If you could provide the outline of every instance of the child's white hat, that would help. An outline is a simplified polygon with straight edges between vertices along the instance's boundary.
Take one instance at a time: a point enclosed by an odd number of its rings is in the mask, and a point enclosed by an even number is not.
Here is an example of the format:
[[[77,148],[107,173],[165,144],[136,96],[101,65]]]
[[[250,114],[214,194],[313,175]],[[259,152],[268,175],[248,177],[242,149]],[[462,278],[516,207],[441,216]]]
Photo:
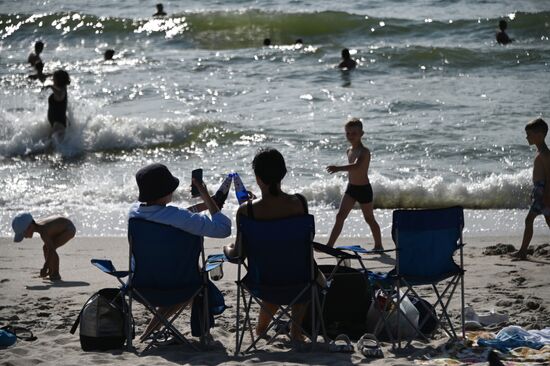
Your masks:
[[[20,213],[13,219],[12,223],[12,227],[15,233],[14,242],[20,242],[23,240],[25,232],[29,226],[33,221],[33,216],[29,213]]]

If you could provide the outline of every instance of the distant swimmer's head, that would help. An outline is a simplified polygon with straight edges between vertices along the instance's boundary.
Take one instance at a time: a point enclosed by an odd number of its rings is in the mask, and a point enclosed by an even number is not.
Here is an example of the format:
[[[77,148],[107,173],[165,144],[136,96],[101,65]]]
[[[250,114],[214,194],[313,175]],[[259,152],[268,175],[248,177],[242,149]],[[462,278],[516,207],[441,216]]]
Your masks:
[[[157,3],[156,6],[157,12],[152,16],[165,16],[166,14],[165,10],[164,12],[163,4],[161,3]]]
[[[346,137],[349,142],[353,144],[354,143],[360,141],[360,140],[364,133],[363,128],[363,124],[361,120],[357,118],[352,118],[352,119],[347,122],[346,121],[345,127]]]
[[[172,193],[176,190],[179,185],[179,179],[173,176],[169,170],[165,165],[157,163],[153,163],[142,168],[137,172],[135,176],[139,191],[138,201],[149,203],[161,200],[170,202]]]
[[[35,53],[38,54],[42,52],[44,48],[44,43],[41,41],[36,41],[34,45]]]
[[[116,52],[112,49],[107,49],[104,53],[104,60],[112,60],[115,53]]]
[[[525,126],[526,136],[527,134],[527,139],[530,145],[534,144],[538,144],[543,142],[548,132],[548,125],[542,118],[538,118],[531,121]]]
[[[298,45],[303,45],[303,41],[300,37],[299,39],[296,39],[295,44]]]
[[[500,20],[499,23],[499,27],[501,31],[505,31],[507,28],[507,22],[504,20]]]
[[[263,41],[263,45],[265,46],[269,46],[271,45],[271,41],[270,38],[265,38]]]
[[[285,161],[282,155],[278,150],[271,148],[264,149],[260,149],[253,159],[252,166],[259,186],[262,187],[262,184],[267,187],[272,195],[278,195],[280,192],[280,184],[287,172]]]
[[[341,51],[341,55],[344,60],[352,59],[351,58],[351,57],[349,49],[345,48]]]
[[[56,86],[65,87],[70,84],[70,79],[69,75],[66,71],[62,70],[58,70],[53,73],[53,81]]]

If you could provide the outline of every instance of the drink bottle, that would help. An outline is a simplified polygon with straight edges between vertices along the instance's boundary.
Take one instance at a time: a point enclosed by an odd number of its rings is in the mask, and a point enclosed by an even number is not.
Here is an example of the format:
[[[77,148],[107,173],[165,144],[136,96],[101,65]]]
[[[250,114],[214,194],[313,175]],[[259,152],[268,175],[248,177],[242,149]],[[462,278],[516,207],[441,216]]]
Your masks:
[[[233,181],[235,189],[237,199],[239,203],[240,204],[244,203],[248,201],[249,197],[248,193],[238,173],[234,172],[236,173],[233,173]]]
[[[222,269],[223,264],[221,264],[221,265],[217,267],[210,271],[210,278],[214,281],[218,281],[223,278],[224,273],[223,272],[223,267]]]
[[[233,178],[233,174],[228,174],[218,189],[213,198],[216,203],[220,209],[222,208],[228,195],[231,185]]]

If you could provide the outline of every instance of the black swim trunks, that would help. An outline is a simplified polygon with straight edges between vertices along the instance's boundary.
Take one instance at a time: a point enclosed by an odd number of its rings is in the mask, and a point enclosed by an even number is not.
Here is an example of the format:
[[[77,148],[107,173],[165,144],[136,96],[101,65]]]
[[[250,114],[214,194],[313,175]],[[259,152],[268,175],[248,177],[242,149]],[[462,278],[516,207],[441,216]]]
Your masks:
[[[372,188],[370,184],[362,185],[356,185],[348,184],[345,193],[357,201],[361,204],[369,203],[373,201],[373,193]]]

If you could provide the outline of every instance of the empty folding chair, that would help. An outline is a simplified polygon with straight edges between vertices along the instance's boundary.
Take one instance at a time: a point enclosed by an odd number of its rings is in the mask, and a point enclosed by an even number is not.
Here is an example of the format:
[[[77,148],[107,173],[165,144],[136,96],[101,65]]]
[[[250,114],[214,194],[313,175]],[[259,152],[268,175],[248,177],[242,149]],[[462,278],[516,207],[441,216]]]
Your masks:
[[[463,207],[451,207],[449,208],[421,210],[397,210],[393,212],[392,236],[396,246],[396,266],[382,282],[390,282],[394,287],[396,300],[393,307],[394,311],[398,309],[397,316],[397,324],[400,324],[400,317],[404,316],[406,321],[415,329],[415,333],[418,337],[426,339],[425,335],[420,330],[424,325],[422,321],[418,324],[414,324],[401,310],[401,303],[410,293],[421,299],[416,288],[423,286],[429,286],[436,298],[432,305],[439,313],[437,317],[437,324],[452,338],[456,338],[457,334],[448,311],[448,307],[460,283],[461,326],[462,334],[464,338],[464,279],[462,231],[464,226]],[[459,249],[459,265],[454,261],[453,254]],[[427,312],[432,311],[421,301],[418,306],[423,306]],[[388,300],[393,301],[391,291],[386,291]],[[398,329],[398,340],[400,345],[401,337]],[[412,337],[407,344],[411,343]]]

